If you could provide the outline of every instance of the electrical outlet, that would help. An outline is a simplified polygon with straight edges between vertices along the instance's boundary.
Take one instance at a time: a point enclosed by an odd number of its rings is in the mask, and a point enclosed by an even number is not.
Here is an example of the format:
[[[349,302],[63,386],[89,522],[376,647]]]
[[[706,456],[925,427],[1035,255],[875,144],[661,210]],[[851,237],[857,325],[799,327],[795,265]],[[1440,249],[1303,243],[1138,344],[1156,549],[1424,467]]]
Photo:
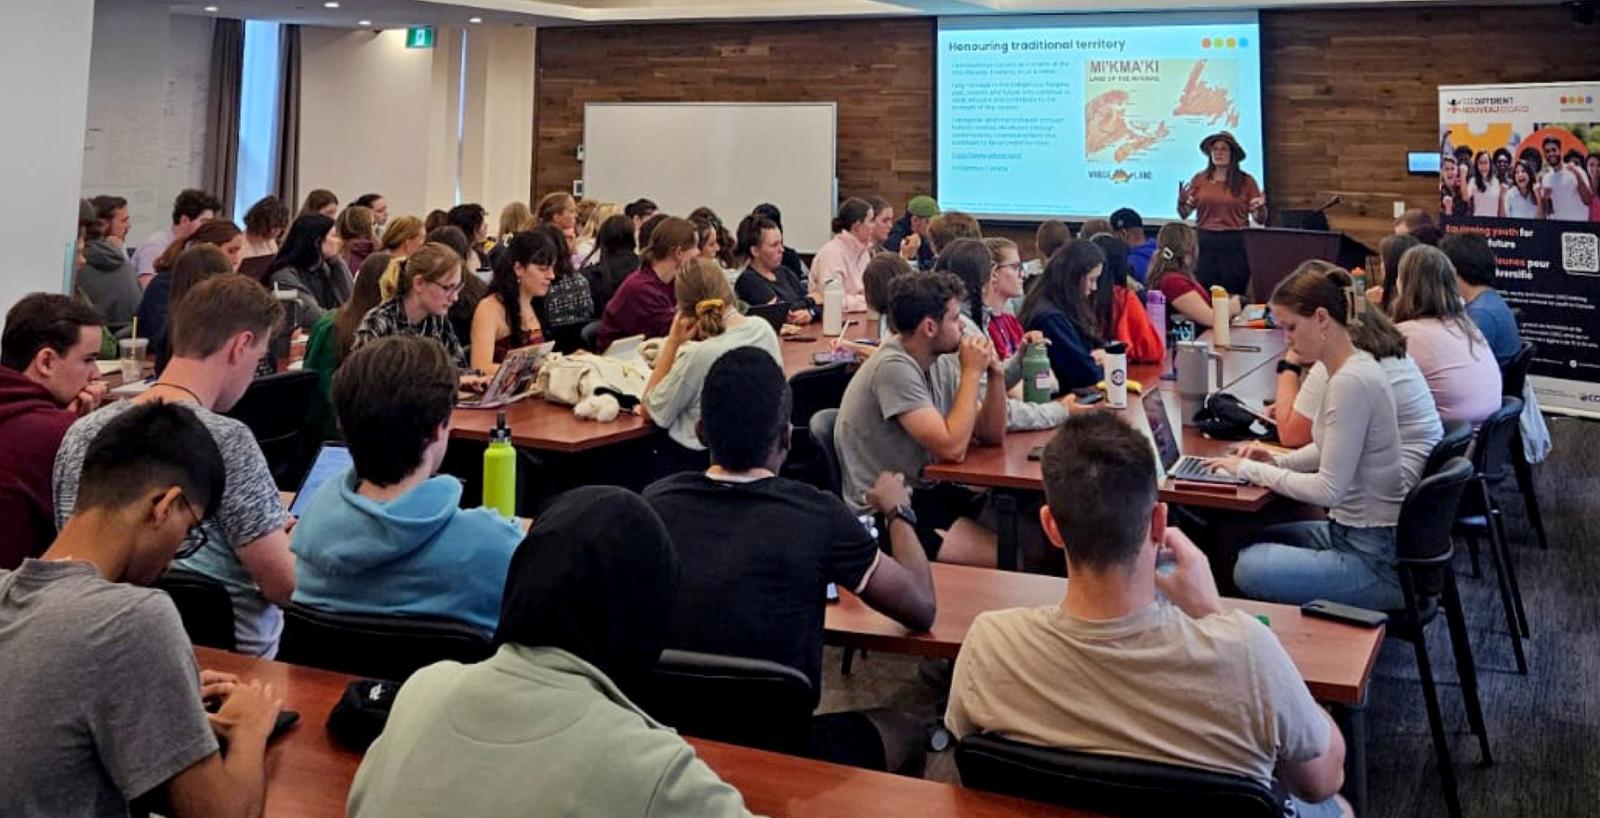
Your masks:
[[[1404,201],[1393,201],[1393,214],[1395,219],[1401,218],[1405,212],[1406,206]]]

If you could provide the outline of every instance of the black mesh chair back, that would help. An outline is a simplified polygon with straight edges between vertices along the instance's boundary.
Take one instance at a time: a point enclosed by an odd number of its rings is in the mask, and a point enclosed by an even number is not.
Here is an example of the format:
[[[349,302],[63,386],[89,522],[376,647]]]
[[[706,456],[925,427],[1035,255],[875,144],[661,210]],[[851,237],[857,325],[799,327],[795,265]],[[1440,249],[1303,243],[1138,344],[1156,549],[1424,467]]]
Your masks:
[[[664,650],[641,703],[649,714],[687,735],[792,754],[804,754],[809,750],[811,717],[819,695],[802,671],[770,661],[677,650]]]
[[[1533,342],[1524,340],[1515,354],[1501,367],[1502,375],[1502,392],[1503,396],[1518,397],[1522,396],[1536,346]]]
[[[801,429],[808,429],[811,417],[819,411],[839,408],[845,391],[853,374],[853,365],[843,362],[834,362],[809,369],[798,373],[788,380],[792,395],[792,426]]]
[[[335,613],[293,603],[284,610],[284,626],[277,658],[282,661],[371,678],[402,681],[419,668],[447,659],[470,664],[488,658],[494,650],[489,640],[479,629],[456,620],[419,615]]]
[[[226,588],[222,583],[207,576],[177,568],[171,568],[152,586],[167,593],[176,607],[186,633],[194,645],[232,651],[236,649],[232,601]]]
[[[242,422],[249,427],[267,460],[269,467],[280,490],[294,490],[300,483],[310,463],[321,430],[311,419],[321,416],[313,412],[313,401],[320,401],[318,373],[302,369],[256,378],[237,403],[225,414]]]
[[[810,436],[821,456],[826,471],[828,488],[834,495],[842,495],[842,480],[840,463],[834,443],[834,433],[839,409],[826,409],[812,414],[809,424]]]
[[[1422,472],[1423,477],[1434,474],[1448,461],[1457,457],[1466,457],[1473,438],[1474,430],[1471,424],[1465,421],[1456,420],[1444,422],[1444,435],[1430,453]]]
[[[1443,572],[1449,570],[1453,552],[1451,532],[1464,491],[1473,475],[1472,464],[1465,457],[1457,456],[1443,463],[1437,471],[1421,480],[1407,496],[1401,508],[1396,534],[1398,560],[1403,570],[1409,570],[1417,595],[1427,598],[1437,597],[1442,592]]]
[[[1152,818],[1176,815],[1214,815],[1235,818],[1280,818],[1284,813],[1284,798],[1262,783],[1244,777],[1170,764],[1032,746],[987,734],[978,734],[965,738],[956,746],[955,759],[964,786],[1125,818]]]

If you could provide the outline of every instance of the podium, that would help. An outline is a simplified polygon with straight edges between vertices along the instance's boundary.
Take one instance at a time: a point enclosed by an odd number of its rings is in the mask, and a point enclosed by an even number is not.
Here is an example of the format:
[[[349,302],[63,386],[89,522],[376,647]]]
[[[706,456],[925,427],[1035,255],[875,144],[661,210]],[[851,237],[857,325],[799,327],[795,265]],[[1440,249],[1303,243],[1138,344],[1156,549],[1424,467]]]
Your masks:
[[[1365,265],[1373,250],[1341,232],[1268,227],[1233,230],[1199,230],[1199,260],[1196,277],[1204,287],[1220,283],[1232,293],[1245,293],[1252,302],[1266,301],[1280,282],[1302,262],[1312,259],[1327,260],[1347,269]]]

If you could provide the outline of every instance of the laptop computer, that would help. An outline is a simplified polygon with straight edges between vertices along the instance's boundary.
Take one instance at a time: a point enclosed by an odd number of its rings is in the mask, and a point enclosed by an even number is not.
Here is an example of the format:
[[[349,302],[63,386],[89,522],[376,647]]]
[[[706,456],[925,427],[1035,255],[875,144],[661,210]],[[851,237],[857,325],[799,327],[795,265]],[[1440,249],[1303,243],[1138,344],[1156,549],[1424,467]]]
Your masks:
[[[780,301],[773,303],[749,307],[748,316],[762,318],[770,324],[775,332],[781,331],[782,326],[786,322],[790,309],[787,303]]]
[[[303,478],[290,508],[291,514],[299,517],[318,488],[325,482],[354,465],[351,456],[344,444],[335,442],[325,442],[321,446],[311,467]]]
[[[457,408],[470,409],[489,409],[501,407],[530,395],[536,383],[539,369],[554,347],[554,341],[518,348],[508,352],[482,395],[476,395],[458,401]]]
[[[1149,389],[1141,400],[1145,416],[1161,467],[1166,476],[1185,481],[1247,486],[1248,482],[1236,476],[1213,471],[1205,463],[1203,459],[1192,455],[1181,455],[1177,436],[1172,427],[1160,389]]]

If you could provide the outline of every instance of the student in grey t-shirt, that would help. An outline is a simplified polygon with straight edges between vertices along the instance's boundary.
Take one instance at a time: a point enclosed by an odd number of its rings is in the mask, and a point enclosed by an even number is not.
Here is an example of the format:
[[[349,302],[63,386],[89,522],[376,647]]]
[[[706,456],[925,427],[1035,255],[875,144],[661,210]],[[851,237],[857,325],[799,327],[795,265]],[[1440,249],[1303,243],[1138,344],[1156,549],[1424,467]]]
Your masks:
[[[166,594],[138,586],[157,579],[177,552],[195,541],[190,529],[220,501],[225,471],[215,445],[191,411],[168,404],[149,404],[120,411],[87,448],[79,512],[67,519],[52,546],[42,555],[0,575],[0,731],[8,743],[0,768],[0,812],[14,818],[68,815],[127,816],[131,800],[162,789],[177,816],[200,814],[198,806],[232,806],[234,814],[258,814],[264,795],[263,752],[280,705],[272,689],[223,674],[201,673],[174,606]],[[223,699],[213,727],[202,706],[202,698]],[[219,756],[218,735],[229,739],[230,754]]]

